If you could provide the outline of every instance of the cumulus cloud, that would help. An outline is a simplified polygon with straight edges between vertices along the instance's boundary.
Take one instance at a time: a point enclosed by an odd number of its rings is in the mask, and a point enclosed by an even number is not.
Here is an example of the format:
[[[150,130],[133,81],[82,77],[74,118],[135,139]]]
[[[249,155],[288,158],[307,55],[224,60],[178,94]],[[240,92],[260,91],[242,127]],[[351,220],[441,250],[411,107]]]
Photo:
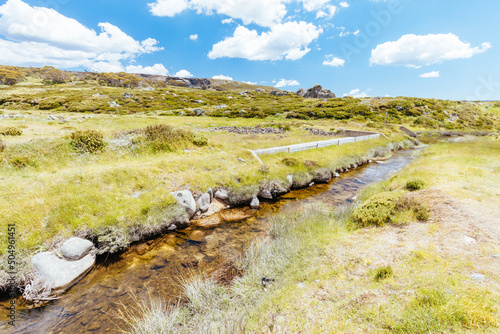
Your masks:
[[[327,5],[323,8],[325,9],[318,10],[316,14],[316,18],[332,18],[335,14],[338,8],[336,6],[332,5]]]
[[[232,18],[227,18],[229,19],[225,19],[220,22],[223,24],[230,24],[234,22]]]
[[[466,59],[486,51],[491,47],[491,43],[484,43],[479,47],[472,47],[470,43],[465,43],[456,35],[450,33],[448,34],[440,34],[418,35],[411,34],[402,36],[399,40],[378,45],[372,52],[370,60],[370,65],[385,65],[404,66],[417,68],[456,59]]]
[[[343,94],[344,97],[349,96],[356,98],[364,98],[369,96],[368,94],[368,90],[364,92],[361,92],[359,88],[357,88],[352,90],[348,93]]]
[[[140,65],[135,66],[133,65],[128,66],[125,68],[126,72],[131,73],[149,74],[158,75],[167,75],[169,72],[164,66],[163,64],[157,64],[148,67],[144,67]]]
[[[250,30],[242,26],[237,27],[233,35],[215,44],[207,56],[212,59],[225,57],[236,58],[243,58],[251,60],[279,60],[283,59],[296,60],[301,58],[310,51],[309,44],[318,37],[324,31],[312,24],[300,21],[302,22],[290,22],[274,25],[270,30],[259,35],[256,30]]]
[[[181,70],[177,72],[176,72],[174,76],[176,77],[189,78],[193,77],[193,74],[192,74],[188,71],[184,69],[182,70]]]
[[[345,60],[341,59],[337,57],[335,57],[328,61],[323,61],[323,65],[335,67],[343,66],[345,64]]]
[[[153,15],[160,16],[167,16],[172,17],[188,9],[195,10],[199,13],[204,13],[209,15],[215,13],[226,15],[232,18],[241,19],[245,25],[253,23],[263,26],[271,26],[272,24],[281,22],[287,12],[285,3],[289,1],[283,0],[254,0],[250,1],[246,0],[156,0],[156,2],[148,4]],[[318,1],[325,1],[323,0],[315,0]]]
[[[189,36],[190,40],[197,40],[198,38],[198,34],[193,34]]]
[[[440,76],[440,72],[438,71],[434,71],[426,73],[420,75],[421,78],[439,78]]]
[[[303,4],[304,9],[308,11],[313,11],[321,9],[323,6],[329,2],[331,1],[329,0],[300,0]]]
[[[245,83],[252,85],[257,85],[257,82],[245,81],[242,82]]]
[[[349,3],[344,1],[345,2],[340,2],[340,6],[344,8],[345,8],[349,7]]]
[[[83,66],[89,68],[103,68],[107,67],[117,69],[121,66],[120,60],[131,60],[142,54],[160,51],[156,40],[149,38],[143,41],[138,41],[126,34],[117,27],[109,23],[99,23],[100,33],[90,29],[73,19],[64,16],[52,9],[40,7],[33,7],[20,0],[9,0],[4,4],[0,6],[0,46],[2,51],[0,55],[0,63],[22,66],[51,65],[61,67],[72,67]]]
[[[216,75],[211,78],[213,79],[224,80],[233,81],[233,78],[228,76],[222,75]]]
[[[297,80],[293,80],[281,79],[276,83],[275,87],[278,88],[280,88],[290,86],[299,86],[300,84]]]

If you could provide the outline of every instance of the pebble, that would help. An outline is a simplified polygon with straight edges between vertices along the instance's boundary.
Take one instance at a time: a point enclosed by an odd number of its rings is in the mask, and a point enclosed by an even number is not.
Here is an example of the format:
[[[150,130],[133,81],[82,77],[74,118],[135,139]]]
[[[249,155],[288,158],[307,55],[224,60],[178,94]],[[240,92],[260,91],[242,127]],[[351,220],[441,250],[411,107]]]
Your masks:
[[[296,285],[301,288],[306,288],[306,285],[304,283],[300,282]]]
[[[484,280],[485,279],[485,275],[479,273],[475,273],[471,275],[470,274],[470,278],[476,281],[480,282]]]

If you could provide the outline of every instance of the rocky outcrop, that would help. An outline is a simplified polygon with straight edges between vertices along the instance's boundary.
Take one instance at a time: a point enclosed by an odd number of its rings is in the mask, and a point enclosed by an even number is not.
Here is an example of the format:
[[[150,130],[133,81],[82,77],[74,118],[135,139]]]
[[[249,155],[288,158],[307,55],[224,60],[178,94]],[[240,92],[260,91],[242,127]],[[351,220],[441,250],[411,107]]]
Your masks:
[[[183,191],[172,192],[171,194],[175,197],[179,204],[185,208],[190,218],[196,213],[196,202],[192,194],[189,190],[181,190]]]
[[[207,111],[201,108],[197,108],[192,111],[194,112],[196,116],[201,116],[205,115]]]
[[[289,94],[289,92],[285,91],[274,90],[270,92],[271,95],[278,96],[285,96]]]
[[[319,183],[326,183],[330,181],[332,176],[329,170],[325,168],[319,168],[314,171],[313,180],[314,182]]]
[[[331,92],[330,90],[324,89],[319,85],[315,85],[315,86],[311,88],[306,90],[302,88],[295,93],[299,96],[306,98],[312,98],[323,99],[336,98],[336,97],[335,93]]]

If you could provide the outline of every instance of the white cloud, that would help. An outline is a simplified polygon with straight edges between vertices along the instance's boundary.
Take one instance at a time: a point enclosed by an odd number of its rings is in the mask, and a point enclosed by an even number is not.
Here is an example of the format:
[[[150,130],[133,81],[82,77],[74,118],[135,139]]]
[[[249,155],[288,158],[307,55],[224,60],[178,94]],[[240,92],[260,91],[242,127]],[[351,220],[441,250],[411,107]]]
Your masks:
[[[448,34],[415,35],[411,34],[402,36],[399,40],[378,45],[372,52],[370,60],[370,65],[387,65],[404,66],[417,68],[443,62],[444,61],[456,59],[466,59],[486,51],[491,47],[491,43],[482,43],[481,47],[471,47],[471,44],[463,42],[455,35],[450,33]]]
[[[335,67],[344,66],[345,62],[346,61],[337,57],[335,57],[328,61],[323,61],[323,65]]]
[[[440,72],[438,71],[434,71],[426,73],[420,75],[421,78],[439,78],[440,76]]]
[[[328,3],[331,0],[300,0],[303,4],[304,9],[308,11],[313,11],[321,9],[324,5]]]
[[[142,54],[161,50],[157,45],[157,41],[150,38],[143,41],[138,41],[127,35],[117,27],[109,23],[99,23],[100,33],[86,27],[77,21],[64,16],[52,9],[40,7],[33,7],[20,0],[9,0],[4,4],[0,6],[0,36],[4,36],[0,40],[0,63],[5,64],[23,66],[51,65],[65,68],[83,66],[90,69],[104,68],[108,67],[117,70],[121,65],[120,61],[133,59]]]
[[[160,16],[167,16],[171,17],[188,9],[195,10],[199,13],[204,13],[209,15],[215,13],[226,15],[235,19],[241,19],[245,25],[253,23],[263,26],[269,26],[281,22],[287,12],[285,3],[289,0],[254,0],[250,1],[246,0],[156,0],[156,2],[148,4],[153,15]],[[327,1],[325,0],[309,0],[312,1]]]
[[[332,5],[327,5],[323,8],[325,9],[318,10],[316,14],[316,18],[323,18],[325,17],[329,19],[333,17],[335,14],[338,8],[336,6]]]
[[[126,67],[125,70],[126,72],[131,73],[151,74],[156,75],[167,75],[169,72],[164,66],[163,64],[157,64],[148,67],[144,67],[140,65],[136,66],[132,65]]]
[[[339,33],[340,38],[341,37],[345,37],[349,35],[353,35],[355,36],[359,34],[360,32],[360,30],[352,31],[354,32],[348,31],[346,31],[344,30]],[[344,26],[343,28],[345,29]]]
[[[352,90],[349,93],[343,94],[344,97],[349,96],[356,98],[364,98],[370,96],[366,93],[370,90],[364,91],[366,92],[361,92],[360,89],[357,88]]]
[[[243,58],[251,60],[279,60],[283,59],[296,60],[301,58],[310,51],[309,44],[318,37],[324,31],[310,23],[302,22],[286,22],[288,23],[274,25],[270,31],[261,33],[260,36],[256,30],[250,30],[242,26],[237,27],[233,35],[215,44],[207,56],[212,59],[225,57],[236,58]]]
[[[181,70],[177,72],[176,72],[174,76],[176,77],[189,78],[193,77],[193,74],[192,74],[188,71],[184,69],[182,70]]]
[[[234,22],[232,18],[227,18],[229,19],[225,19],[220,22],[223,24],[230,24]]]
[[[276,83],[275,87],[278,88],[280,88],[290,86],[297,86],[301,84],[296,80],[293,80],[281,79]],[[273,82],[274,84],[274,81]]]
[[[341,2],[340,5],[341,7],[345,8],[349,7],[349,3],[344,1],[345,2]]]
[[[198,34],[194,34],[189,36],[190,40],[197,40],[198,38]]]
[[[257,85],[257,82],[245,81],[242,82],[248,84],[253,85]]]
[[[222,75],[216,75],[211,78],[213,79],[224,80],[233,81],[233,78],[228,76]]]

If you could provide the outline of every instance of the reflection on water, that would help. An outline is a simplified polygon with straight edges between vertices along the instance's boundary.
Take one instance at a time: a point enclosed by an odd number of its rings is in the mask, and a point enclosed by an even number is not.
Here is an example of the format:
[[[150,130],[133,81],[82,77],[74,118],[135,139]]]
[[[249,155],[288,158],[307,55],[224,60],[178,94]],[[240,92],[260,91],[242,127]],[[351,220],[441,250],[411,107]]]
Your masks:
[[[321,184],[288,193],[276,201],[262,202],[259,211],[246,208],[231,209],[235,215],[240,214],[249,218],[237,222],[225,223],[207,228],[193,227],[151,240],[135,244],[128,250],[122,254],[103,259],[91,272],[60,299],[43,308],[30,310],[19,299],[18,303],[17,326],[14,331],[1,318],[0,331],[10,333],[117,333],[117,327],[124,324],[113,315],[119,309],[133,303],[131,295],[135,294],[138,298],[146,298],[149,293],[154,296],[160,296],[174,304],[182,301],[179,289],[179,281],[193,273],[202,273],[208,276],[223,265],[235,260],[242,252],[246,245],[265,231],[268,218],[285,210],[293,210],[304,203],[320,201],[332,205],[336,205],[350,200],[360,188],[369,183],[383,180],[390,174],[400,169],[413,160],[413,151],[404,151],[398,153],[383,164],[371,163],[342,175],[328,184]],[[4,309],[9,302],[5,300],[0,305]]]

